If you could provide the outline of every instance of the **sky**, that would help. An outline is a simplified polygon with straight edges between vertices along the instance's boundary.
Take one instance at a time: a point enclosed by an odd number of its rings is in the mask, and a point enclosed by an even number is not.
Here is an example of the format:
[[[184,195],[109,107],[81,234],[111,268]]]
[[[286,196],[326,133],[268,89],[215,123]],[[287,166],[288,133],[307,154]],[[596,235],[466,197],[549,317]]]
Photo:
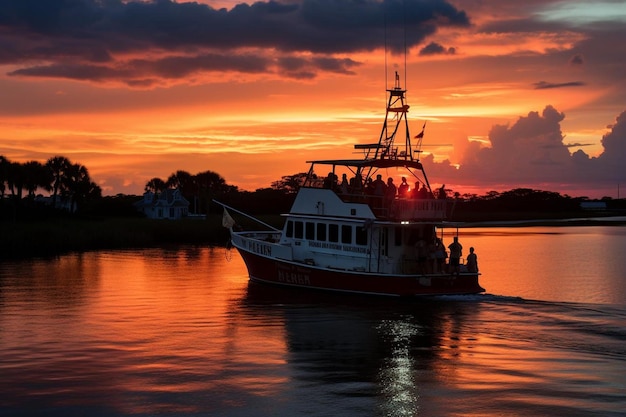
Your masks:
[[[353,144],[375,142],[379,139],[387,98],[385,89],[393,87],[396,70],[407,93],[411,131],[418,134],[426,122],[421,158],[433,188],[442,184],[459,194],[480,194],[523,187],[591,198],[626,197],[626,1],[474,0],[287,0],[248,2],[235,1],[1,0],[0,5],[0,154],[14,162],[41,161],[60,154],[86,167],[105,195],[141,194],[150,178],[166,178],[178,169],[194,174],[208,170],[219,173],[230,184],[249,191],[266,187],[283,176],[308,170],[307,160],[355,157]]]

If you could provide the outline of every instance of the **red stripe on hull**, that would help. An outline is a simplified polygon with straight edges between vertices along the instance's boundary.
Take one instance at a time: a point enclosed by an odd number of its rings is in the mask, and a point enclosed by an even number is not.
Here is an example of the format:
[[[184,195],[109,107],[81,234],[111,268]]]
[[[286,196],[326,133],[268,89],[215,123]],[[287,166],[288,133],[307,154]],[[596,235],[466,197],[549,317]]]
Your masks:
[[[474,294],[485,291],[478,283],[478,274],[427,276],[380,275],[368,273],[349,271],[331,270],[269,258],[245,251],[238,248],[247,267],[250,279],[270,283],[305,288],[384,295],[404,296],[429,295]]]

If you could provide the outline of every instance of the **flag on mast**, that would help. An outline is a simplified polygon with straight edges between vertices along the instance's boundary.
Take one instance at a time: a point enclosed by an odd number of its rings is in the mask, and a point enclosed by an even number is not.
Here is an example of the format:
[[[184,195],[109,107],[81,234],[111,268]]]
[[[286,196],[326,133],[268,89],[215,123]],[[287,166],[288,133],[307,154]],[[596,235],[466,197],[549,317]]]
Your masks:
[[[422,129],[422,130],[419,134],[415,136],[416,139],[420,139],[424,137],[424,134],[426,123],[425,121]]]

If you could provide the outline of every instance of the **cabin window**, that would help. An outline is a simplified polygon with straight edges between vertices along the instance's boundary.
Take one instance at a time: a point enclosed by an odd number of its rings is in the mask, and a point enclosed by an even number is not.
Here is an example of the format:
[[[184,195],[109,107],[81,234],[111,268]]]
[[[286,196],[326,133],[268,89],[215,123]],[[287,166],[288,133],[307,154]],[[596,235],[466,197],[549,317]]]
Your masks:
[[[286,236],[290,238],[294,237],[293,236],[293,223],[292,221],[288,221],[287,223],[286,232]]]
[[[299,221],[296,221],[295,224],[294,237],[297,239],[302,239],[303,237],[303,222]]]
[[[326,224],[324,223],[317,223],[317,240],[320,241],[326,241]]]
[[[305,225],[305,236],[307,240],[314,240],[315,238],[315,223],[311,222],[306,222]]]
[[[329,224],[328,227],[328,240],[331,242],[338,242],[339,238],[339,228],[337,224]]]
[[[390,229],[384,228],[380,230],[380,255],[385,256],[387,256],[388,250],[388,230]]]
[[[368,230],[364,227],[357,227],[356,230],[356,244],[359,245],[367,245],[368,241]]]
[[[351,244],[352,242],[352,226],[350,225],[342,225],[342,235],[341,239],[342,243],[347,244]]]
[[[395,246],[402,246],[402,235],[403,237],[402,231],[402,227],[396,227],[394,230],[394,242]]]

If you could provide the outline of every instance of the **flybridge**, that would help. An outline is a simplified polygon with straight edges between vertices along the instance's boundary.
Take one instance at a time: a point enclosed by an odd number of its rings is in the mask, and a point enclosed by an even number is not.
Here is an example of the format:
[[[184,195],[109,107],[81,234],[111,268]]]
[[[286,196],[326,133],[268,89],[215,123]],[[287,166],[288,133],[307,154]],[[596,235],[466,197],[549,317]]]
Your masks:
[[[405,101],[405,90],[400,87],[398,72],[395,73],[395,87],[387,90],[389,97],[382,129],[377,143],[355,144],[354,149],[363,151],[363,158],[357,159],[312,160],[306,162],[311,164],[307,177],[303,186],[316,188],[324,187],[324,183],[339,181],[339,175],[348,174],[353,178],[352,189],[358,188],[360,182],[361,188],[366,186],[369,180],[373,181],[379,171],[391,168],[403,168],[412,179],[412,183],[425,188],[432,195],[432,190],[424,169],[418,157],[421,152],[421,148],[425,125],[420,133],[415,136],[417,143],[412,145],[407,116],[409,106]],[[319,177],[314,168],[320,165],[331,166],[330,171],[327,177]],[[404,135],[404,143],[398,143],[398,138]]]

